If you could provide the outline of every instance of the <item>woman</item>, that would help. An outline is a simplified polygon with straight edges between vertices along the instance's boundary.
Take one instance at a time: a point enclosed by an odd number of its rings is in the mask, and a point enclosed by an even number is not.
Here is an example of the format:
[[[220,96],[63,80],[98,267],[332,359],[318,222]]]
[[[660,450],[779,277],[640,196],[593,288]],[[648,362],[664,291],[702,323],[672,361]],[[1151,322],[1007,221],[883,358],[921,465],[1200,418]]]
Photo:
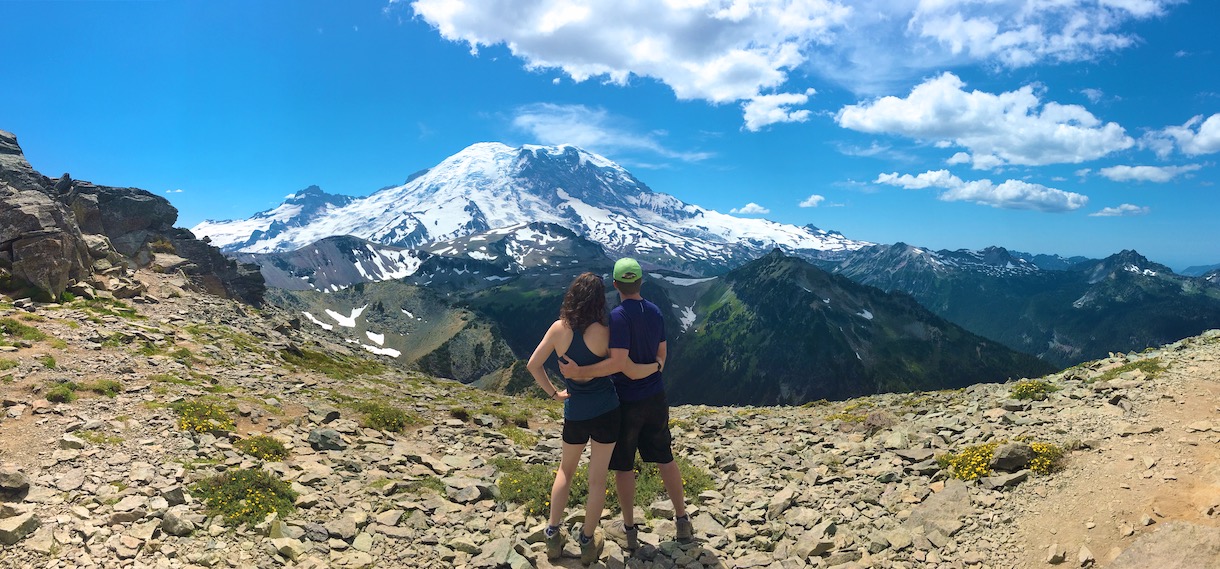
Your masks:
[[[565,379],[566,389],[557,390],[543,371],[543,365],[553,352],[580,365],[590,365],[609,357],[609,331],[606,322],[605,287],[601,276],[587,272],[575,278],[564,296],[559,318],[549,328],[528,361],[527,368],[539,386],[551,397],[564,401],[564,416],[562,458],[551,492],[550,515],[546,535],[548,559],[555,560],[561,555],[565,537],[559,529],[569,497],[571,482],[586,444],[592,439],[589,470],[589,487],[585,518],[579,537],[582,563],[589,564],[600,557],[604,540],[596,531],[605,502],[608,465],[619,430],[619,403],[612,380],[608,377],[580,380]],[[656,371],[656,363],[631,365],[625,372],[631,379],[646,377]]]

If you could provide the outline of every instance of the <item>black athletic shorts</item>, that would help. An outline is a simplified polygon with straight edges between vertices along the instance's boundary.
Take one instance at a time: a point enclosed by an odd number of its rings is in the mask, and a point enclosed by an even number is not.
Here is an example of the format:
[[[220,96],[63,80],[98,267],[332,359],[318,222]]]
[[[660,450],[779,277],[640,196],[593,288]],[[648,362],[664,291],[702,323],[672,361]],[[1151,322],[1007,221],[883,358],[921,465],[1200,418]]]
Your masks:
[[[671,446],[671,436],[669,428],[669,408],[663,391],[654,396],[642,400],[629,402],[620,402],[622,421],[617,442],[610,461],[609,469],[615,471],[633,471],[637,449],[641,458],[645,462],[664,464],[674,461]]]
[[[562,436],[563,443],[582,445],[586,444],[590,438],[599,443],[615,443],[618,439],[620,428],[620,406],[612,410],[591,419],[576,421],[565,420],[563,425]]]

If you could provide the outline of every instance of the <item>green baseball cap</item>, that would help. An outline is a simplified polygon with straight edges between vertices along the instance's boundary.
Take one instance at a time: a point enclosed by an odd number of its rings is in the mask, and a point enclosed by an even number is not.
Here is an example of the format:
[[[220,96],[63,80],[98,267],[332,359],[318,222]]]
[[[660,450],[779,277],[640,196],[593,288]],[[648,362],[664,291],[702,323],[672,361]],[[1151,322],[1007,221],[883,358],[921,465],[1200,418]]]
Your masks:
[[[629,258],[623,258],[616,261],[613,272],[613,279],[618,282],[633,283],[640,280],[643,276],[642,270],[639,263],[635,259]]]

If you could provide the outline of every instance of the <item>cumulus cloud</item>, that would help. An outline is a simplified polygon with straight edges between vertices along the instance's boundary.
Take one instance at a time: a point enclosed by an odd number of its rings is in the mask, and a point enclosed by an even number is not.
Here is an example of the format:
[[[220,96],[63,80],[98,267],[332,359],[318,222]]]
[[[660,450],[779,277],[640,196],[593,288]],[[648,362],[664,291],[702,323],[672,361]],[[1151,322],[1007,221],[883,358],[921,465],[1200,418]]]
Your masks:
[[[997,94],[964,90],[964,83],[952,73],[944,73],[915,87],[905,99],[891,96],[841,108],[835,119],[840,126],[861,132],[902,136],[965,148],[974,169],[990,169],[1008,164],[1035,165],[1084,162],[1133,146],[1134,142],[1117,123],[1104,123],[1081,106],[1042,101],[1034,86],[1028,85],[1014,91]],[[950,159],[951,164],[966,162],[967,156],[959,152]]]
[[[1175,145],[1184,154],[1192,156],[1220,152],[1220,113],[1216,113],[1205,119],[1200,115],[1192,118],[1181,126],[1173,126],[1148,134],[1143,141],[1144,145],[1151,148],[1162,158],[1170,154]]]
[[[813,194],[799,203],[799,207],[805,208],[818,207],[826,199],[823,195]]]
[[[750,202],[740,208],[734,208],[730,210],[730,213],[735,214],[766,214],[770,213],[770,210],[754,202]]]
[[[645,133],[633,132],[624,127],[628,121],[612,115],[604,109],[587,107],[583,105],[562,105],[539,103],[516,108],[512,121],[513,126],[529,134],[537,141],[543,144],[571,144],[603,154],[614,154],[624,152],[643,152],[688,162],[697,162],[711,157],[712,153],[680,151],[666,147],[659,139],[661,133],[651,132]]]
[[[1122,182],[1128,182],[1132,181],[1166,183],[1180,175],[1202,169],[1200,165],[1192,164],[1191,165],[1163,167],[1151,166],[1137,166],[1121,165],[1099,169],[1099,174],[1113,181]]]
[[[1150,213],[1150,208],[1143,206],[1138,206],[1130,204],[1123,204],[1117,207],[1107,207],[1097,212],[1089,214],[1090,217],[1116,217],[1127,216],[1144,215]]]
[[[1053,212],[1063,212],[1075,210],[1087,204],[1087,196],[1022,181],[1009,179],[997,185],[988,179],[965,181],[945,170],[936,170],[916,175],[891,173],[879,175],[874,183],[891,185],[912,190],[934,188],[943,190],[939,196],[941,201],[967,201],[999,208]]]
[[[757,131],[763,127],[771,124],[791,122],[806,122],[811,115],[811,111],[806,109],[793,110],[794,106],[805,104],[811,95],[815,94],[815,90],[809,88],[804,94],[788,93],[769,95],[760,95],[749,100],[742,104],[746,130]]]
[[[1083,61],[1133,45],[1136,37],[1123,29],[1131,22],[1156,17],[1181,0],[976,0],[951,2],[939,0],[663,0],[644,2],[545,0],[484,0],[476,3],[447,0],[389,0],[388,13],[405,6],[448,40],[467,44],[473,53],[486,46],[504,45],[531,70],[558,69],[577,82],[595,78],[626,86],[634,76],[652,78],[670,87],[680,100],[698,99],[720,104],[740,101],[754,119],[746,128],[761,128],[769,117],[784,122],[805,120],[808,116],[788,106],[781,113],[767,96],[801,94],[805,90],[788,85],[794,70],[814,74],[857,93],[878,94],[936,69],[971,64],[1016,68],[1043,62]]]
[[[185,191],[182,189],[169,189],[171,190],[166,190],[165,193],[169,194],[178,193],[182,193]]]

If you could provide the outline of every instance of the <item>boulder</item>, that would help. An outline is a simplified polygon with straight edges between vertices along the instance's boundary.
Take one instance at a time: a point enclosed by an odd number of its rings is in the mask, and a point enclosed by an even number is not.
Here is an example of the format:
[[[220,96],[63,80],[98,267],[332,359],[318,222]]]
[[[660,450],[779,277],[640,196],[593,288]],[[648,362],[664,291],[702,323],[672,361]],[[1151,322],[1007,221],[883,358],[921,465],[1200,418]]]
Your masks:
[[[1175,521],[1162,524],[1157,531],[1144,534],[1121,553],[1108,567],[1112,569],[1141,569],[1154,566],[1159,569],[1190,569],[1220,566],[1220,528]]]

